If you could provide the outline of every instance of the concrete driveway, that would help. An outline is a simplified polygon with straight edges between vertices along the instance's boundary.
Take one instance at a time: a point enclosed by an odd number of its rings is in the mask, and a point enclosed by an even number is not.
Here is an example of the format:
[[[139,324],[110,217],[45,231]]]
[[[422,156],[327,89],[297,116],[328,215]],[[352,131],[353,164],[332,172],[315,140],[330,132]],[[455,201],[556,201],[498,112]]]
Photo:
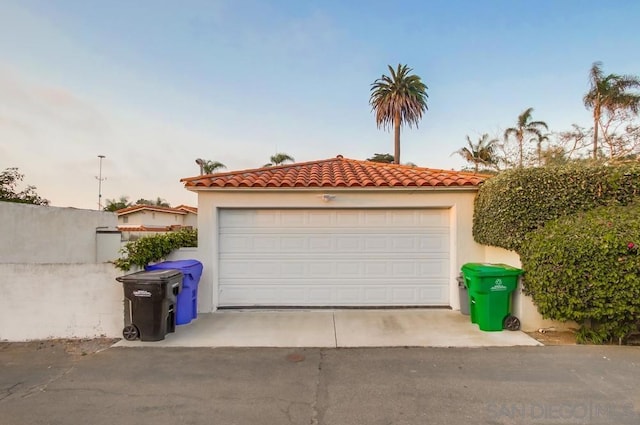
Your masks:
[[[0,344],[0,422],[4,425],[82,425],[145,424],[164,425],[187,424],[227,424],[244,425],[267,424],[371,424],[375,425],[444,424],[640,424],[640,352],[634,347],[569,346],[484,348],[392,348],[325,349],[169,348],[160,350],[151,348],[111,348],[96,354],[71,355],[55,345],[38,348],[22,344]]]
[[[247,311],[226,310],[210,314],[199,314],[198,319],[187,325],[178,326],[175,333],[167,335],[166,340],[155,342],[121,341],[116,346],[131,347],[149,346],[162,347],[365,347],[467,347],[540,345],[538,341],[521,332],[483,332],[465,316],[456,311],[441,309],[387,309],[369,310],[353,309],[349,310],[293,310],[270,311],[261,310]]]

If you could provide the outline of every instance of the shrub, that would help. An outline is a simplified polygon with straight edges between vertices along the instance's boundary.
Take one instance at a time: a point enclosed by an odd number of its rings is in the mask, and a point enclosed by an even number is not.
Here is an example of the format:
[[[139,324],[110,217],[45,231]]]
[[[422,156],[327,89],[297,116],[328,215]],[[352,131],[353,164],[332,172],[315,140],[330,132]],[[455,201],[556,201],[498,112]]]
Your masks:
[[[613,167],[578,164],[571,164],[560,167],[526,168],[509,170],[487,180],[481,187],[475,202],[473,232],[475,240],[482,244],[518,251],[527,234],[543,226],[549,221],[567,215],[607,205],[625,205],[640,195],[640,164]]]
[[[125,271],[129,271],[132,266],[145,267],[150,263],[160,261],[176,249],[183,247],[193,247],[197,246],[197,230],[183,229],[179,231],[143,237],[135,241],[128,242],[121,250],[121,257],[113,261],[114,265],[119,269]]]
[[[541,314],[545,317],[557,320],[573,320],[582,325],[578,335],[579,340],[598,343],[623,338],[635,328],[640,320],[640,204],[633,204],[626,207],[619,206],[603,207],[561,218],[551,222],[527,236],[521,247],[520,255],[525,272],[524,287],[525,293],[531,295]]]

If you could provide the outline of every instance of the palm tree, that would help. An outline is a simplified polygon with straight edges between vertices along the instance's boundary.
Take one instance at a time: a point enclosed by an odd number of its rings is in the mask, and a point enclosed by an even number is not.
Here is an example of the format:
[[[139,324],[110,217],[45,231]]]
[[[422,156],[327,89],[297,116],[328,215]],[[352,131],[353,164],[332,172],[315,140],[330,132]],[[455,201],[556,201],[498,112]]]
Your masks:
[[[538,166],[541,166],[543,161],[542,158],[543,154],[542,147],[542,143],[549,140],[549,135],[547,134],[539,134],[541,135],[537,135],[529,140],[529,142],[533,142],[536,143],[536,154],[537,158]]]
[[[640,106],[640,95],[636,93],[630,93],[629,90],[640,87],[640,80],[637,76],[610,74],[605,76],[602,70],[602,63],[598,61],[593,63],[589,73],[590,89],[585,95],[583,99],[586,108],[593,110],[594,127],[593,146],[593,158],[597,160],[598,150],[598,137],[599,129],[602,125],[601,120],[602,113],[605,112],[612,114],[618,111],[630,111],[637,114]],[[608,135],[603,134],[604,138]]]
[[[474,164],[474,172],[478,173],[480,165],[489,166],[496,164],[497,161],[495,157],[494,146],[499,140],[495,138],[489,140],[489,135],[485,133],[478,140],[478,141],[475,145],[467,134],[466,138],[468,147],[464,147],[455,152],[464,158],[468,162]]]
[[[217,171],[217,170],[226,168],[226,166],[222,163],[217,161],[209,160],[205,160],[202,165],[204,174],[211,174]]]
[[[427,101],[428,96],[426,91],[428,88],[417,75],[410,74],[413,70],[405,65],[398,64],[395,70],[389,65],[390,76],[383,75],[371,84],[370,104],[376,115],[376,122],[378,127],[389,128],[393,125],[394,131],[394,164],[400,164],[400,129],[403,124],[407,124],[410,128],[415,124],[417,128],[424,112],[428,110]]]
[[[295,162],[295,159],[291,156],[285,153],[276,153],[276,154],[270,157],[270,162],[264,165],[263,167],[268,167],[280,165],[286,162]]]
[[[132,206],[130,202],[128,197],[123,195],[118,200],[114,199],[106,199],[106,205],[103,209],[104,211],[108,211],[112,212]]]
[[[533,110],[532,106],[524,111],[518,116],[516,127],[507,128],[504,133],[504,138],[506,142],[510,136],[514,135],[518,143],[519,155],[518,163],[521,168],[523,165],[524,138],[528,135],[533,135],[539,139],[543,137],[541,130],[543,128],[548,131],[548,125],[543,121],[531,121],[531,115]]]

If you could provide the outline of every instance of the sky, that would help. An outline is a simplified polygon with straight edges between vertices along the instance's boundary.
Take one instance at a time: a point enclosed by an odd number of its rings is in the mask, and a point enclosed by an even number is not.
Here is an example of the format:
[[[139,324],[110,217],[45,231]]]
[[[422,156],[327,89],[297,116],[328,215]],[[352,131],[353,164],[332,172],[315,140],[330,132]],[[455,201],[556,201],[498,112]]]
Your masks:
[[[179,179],[199,174],[196,158],[221,161],[229,171],[261,167],[275,152],[285,152],[300,162],[332,158],[338,155],[363,160],[375,153],[393,153],[393,133],[377,127],[369,102],[371,83],[388,71],[387,65],[407,64],[428,85],[428,109],[417,128],[403,128],[401,161],[438,169],[460,169],[466,163],[453,152],[465,146],[467,134],[475,141],[484,133],[496,136],[515,124],[518,114],[533,106],[533,119],[546,121],[552,131],[568,130],[573,123],[589,127],[590,117],[581,100],[588,87],[588,71],[594,61],[602,61],[605,73],[640,74],[640,32],[636,31],[640,13],[639,1],[543,0],[532,2],[509,0],[428,1],[182,0],[91,1],[81,0],[0,0],[0,171],[15,166],[25,175],[24,183],[36,186],[38,194],[57,206],[91,209],[98,208],[99,174],[103,201],[128,196],[130,200],[163,198],[171,204],[197,205],[197,195],[184,189]]]

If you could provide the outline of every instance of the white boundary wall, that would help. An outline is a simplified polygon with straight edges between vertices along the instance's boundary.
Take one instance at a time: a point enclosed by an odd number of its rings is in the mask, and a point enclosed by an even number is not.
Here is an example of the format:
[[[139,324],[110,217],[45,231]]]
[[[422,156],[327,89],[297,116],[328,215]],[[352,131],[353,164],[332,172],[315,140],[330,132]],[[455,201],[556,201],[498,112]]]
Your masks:
[[[120,337],[123,325],[123,292],[121,284],[114,279],[121,274],[112,264],[0,264],[0,319],[0,340],[19,341],[37,339],[66,338]]]
[[[117,223],[115,214],[106,212],[0,202],[0,306],[0,340],[21,341],[35,339],[64,338],[120,337],[123,324],[123,293],[121,285],[114,279],[123,273],[117,270],[112,264],[104,262],[118,257],[120,235],[107,229],[114,229]]]
[[[98,254],[97,229],[115,229],[117,225],[116,213],[89,210],[20,204],[0,201],[0,263],[26,263],[30,264],[73,263],[96,263]],[[112,259],[117,258],[117,251],[113,253]]]

